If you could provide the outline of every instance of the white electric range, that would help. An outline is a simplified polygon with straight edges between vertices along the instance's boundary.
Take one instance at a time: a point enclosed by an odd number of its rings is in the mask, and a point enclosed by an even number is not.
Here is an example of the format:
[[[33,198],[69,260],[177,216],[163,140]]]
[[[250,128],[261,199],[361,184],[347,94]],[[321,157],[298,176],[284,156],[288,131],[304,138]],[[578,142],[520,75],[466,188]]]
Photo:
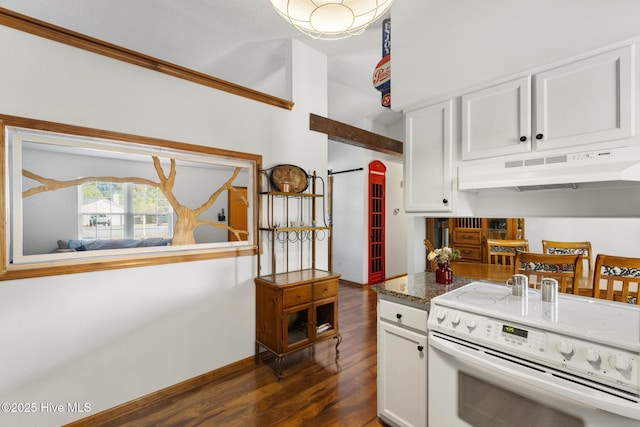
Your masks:
[[[530,289],[526,298],[513,295],[511,286],[482,282],[474,282],[433,299],[428,322],[429,332],[429,426],[520,426],[525,419],[528,426],[640,426],[640,306],[559,293],[556,303],[542,301],[538,290]]]

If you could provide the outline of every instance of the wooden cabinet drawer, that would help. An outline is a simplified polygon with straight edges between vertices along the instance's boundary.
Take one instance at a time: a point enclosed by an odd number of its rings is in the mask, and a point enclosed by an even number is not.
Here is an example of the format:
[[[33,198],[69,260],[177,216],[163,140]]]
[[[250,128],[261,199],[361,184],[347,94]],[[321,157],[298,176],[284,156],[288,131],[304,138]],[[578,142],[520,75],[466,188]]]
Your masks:
[[[427,311],[397,303],[383,299],[379,299],[379,315],[380,319],[384,320],[397,325],[407,327],[426,333],[427,331],[427,325],[428,313]]]
[[[459,245],[481,245],[482,241],[482,231],[479,229],[455,229],[453,235],[453,243]]]
[[[283,300],[284,304],[284,308],[295,306],[300,304],[309,303],[312,301],[312,289],[311,285],[306,285],[302,286],[299,286],[283,290],[284,295]]]
[[[460,251],[461,257],[461,261],[482,261],[482,247],[475,247],[455,246]]]
[[[318,282],[313,284],[313,299],[316,300],[336,296],[338,292],[338,280],[330,280],[328,281]]]

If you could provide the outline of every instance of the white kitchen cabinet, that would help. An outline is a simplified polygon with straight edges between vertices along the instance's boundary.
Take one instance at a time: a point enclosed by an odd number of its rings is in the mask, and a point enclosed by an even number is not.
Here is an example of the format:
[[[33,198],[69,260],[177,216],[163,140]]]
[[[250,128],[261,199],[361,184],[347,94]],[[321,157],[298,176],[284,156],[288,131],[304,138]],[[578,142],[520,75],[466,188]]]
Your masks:
[[[633,135],[633,46],[628,45],[537,73],[533,76],[534,94],[532,98],[532,77],[528,76],[506,82],[462,96],[462,161],[578,146],[626,138]]]
[[[633,103],[632,46],[626,46],[602,54],[578,61],[537,74],[535,78],[536,94],[536,115],[535,134],[537,151],[588,144],[629,137],[633,135]]]
[[[388,424],[396,426],[427,426],[427,336],[426,323],[428,315],[427,311],[379,298],[378,303],[378,376],[377,380],[378,396],[378,416]]]
[[[453,134],[453,99],[406,113],[405,181],[405,208],[407,212],[452,212],[452,190],[453,168],[452,164]]]
[[[531,148],[531,77],[527,76],[483,89],[463,96],[462,97],[462,159],[466,160],[529,152]]]

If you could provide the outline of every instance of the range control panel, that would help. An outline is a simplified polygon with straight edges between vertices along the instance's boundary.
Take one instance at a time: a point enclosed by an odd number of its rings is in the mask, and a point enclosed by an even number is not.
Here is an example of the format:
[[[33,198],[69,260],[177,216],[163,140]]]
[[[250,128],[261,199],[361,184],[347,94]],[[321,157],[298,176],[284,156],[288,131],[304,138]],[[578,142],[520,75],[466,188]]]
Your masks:
[[[479,315],[448,307],[434,306],[429,316],[428,324],[429,330],[438,330],[498,351],[517,356],[532,362],[552,367],[565,372],[635,393],[640,395],[640,374],[639,365],[640,355],[629,350],[609,347],[583,339],[549,331],[542,330],[511,322]]]

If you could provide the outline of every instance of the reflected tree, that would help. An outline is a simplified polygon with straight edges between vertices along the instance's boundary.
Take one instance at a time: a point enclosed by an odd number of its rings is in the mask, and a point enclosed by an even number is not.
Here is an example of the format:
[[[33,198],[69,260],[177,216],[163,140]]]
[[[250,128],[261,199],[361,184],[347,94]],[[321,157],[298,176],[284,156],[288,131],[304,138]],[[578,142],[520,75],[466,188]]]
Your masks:
[[[195,244],[195,228],[206,225],[228,230],[241,240],[241,236],[248,236],[248,230],[239,230],[219,222],[200,219],[201,215],[210,208],[224,191],[230,191],[235,192],[248,208],[248,202],[245,196],[237,191],[233,186],[233,182],[241,171],[242,167],[236,167],[231,175],[206,201],[196,208],[189,208],[178,201],[173,192],[177,171],[175,159],[170,159],[170,171],[166,174],[157,156],[152,156],[154,167],[158,176],[159,182],[144,178],[136,177],[93,176],[64,181],[57,180],[40,176],[26,169],[22,170],[22,175],[41,184],[22,192],[23,198],[41,193],[80,185],[93,181],[106,181],[123,183],[128,182],[144,184],[160,189],[173,209],[177,218],[171,245],[186,245]]]

